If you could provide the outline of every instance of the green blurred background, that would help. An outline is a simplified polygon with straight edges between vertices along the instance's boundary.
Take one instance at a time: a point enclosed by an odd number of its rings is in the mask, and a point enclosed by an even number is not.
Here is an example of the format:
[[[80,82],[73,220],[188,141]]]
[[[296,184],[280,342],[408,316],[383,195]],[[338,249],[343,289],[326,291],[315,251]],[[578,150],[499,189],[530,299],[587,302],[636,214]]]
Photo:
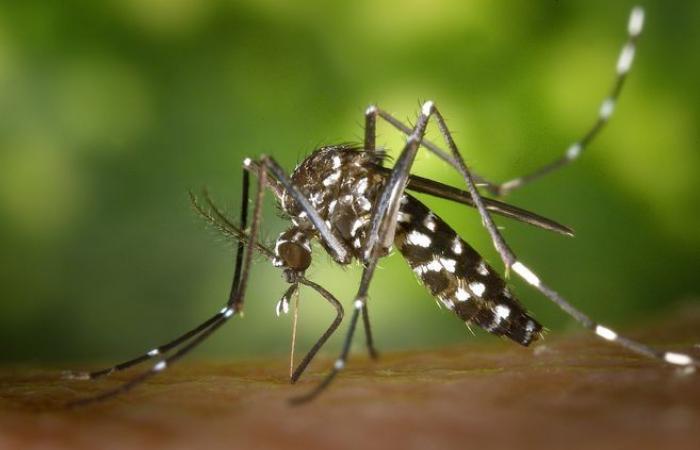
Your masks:
[[[446,117],[468,162],[482,174],[499,181],[521,174],[557,156],[590,125],[610,84],[632,1],[493,1],[432,0],[317,2],[190,0],[0,2],[0,340],[4,362],[107,361],[132,356],[184,331],[220,308],[227,295],[232,269],[231,245],[204,225],[190,210],[186,191],[206,185],[230,213],[238,211],[241,158],[267,152],[289,169],[317,145],[362,140],[362,111],[373,101],[404,119],[414,119],[420,100],[434,99]],[[699,107],[700,2],[642,1],[647,10],[647,25],[630,78],[611,123],[580,162],[512,196],[508,200],[574,227],[578,237],[570,239],[500,219],[513,248],[547,281],[585,311],[607,323],[622,327],[645,322],[697,297],[700,252]],[[489,340],[472,334],[446,310],[439,310],[398,254],[384,260],[371,291],[371,309],[380,351]],[[202,347],[198,355],[222,357],[288,352],[291,318],[275,318],[274,306],[286,287],[278,271],[259,258],[254,271],[244,320],[235,320]],[[431,199],[428,203],[497,266],[501,267],[474,211]],[[359,268],[340,269],[319,252],[309,274],[349,305],[359,277]],[[303,290],[300,319],[300,344],[309,346],[332,319],[332,309],[313,293]],[[517,280],[513,288],[548,328],[577,328],[568,317]],[[417,172],[455,185],[460,180],[433,156],[418,158]],[[264,236],[270,241],[286,226],[268,198]],[[386,125],[377,140],[395,155],[402,139]],[[337,336],[326,351],[340,347]]]

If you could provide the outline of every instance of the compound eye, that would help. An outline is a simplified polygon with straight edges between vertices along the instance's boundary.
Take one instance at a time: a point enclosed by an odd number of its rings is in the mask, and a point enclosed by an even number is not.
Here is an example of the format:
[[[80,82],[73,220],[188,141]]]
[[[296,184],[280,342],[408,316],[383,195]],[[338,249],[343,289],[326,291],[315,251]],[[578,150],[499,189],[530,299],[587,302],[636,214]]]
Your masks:
[[[283,260],[286,267],[298,272],[303,272],[311,265],[311,253],[300,244],[292,242],[284,242],[278,246],[278,256]]]

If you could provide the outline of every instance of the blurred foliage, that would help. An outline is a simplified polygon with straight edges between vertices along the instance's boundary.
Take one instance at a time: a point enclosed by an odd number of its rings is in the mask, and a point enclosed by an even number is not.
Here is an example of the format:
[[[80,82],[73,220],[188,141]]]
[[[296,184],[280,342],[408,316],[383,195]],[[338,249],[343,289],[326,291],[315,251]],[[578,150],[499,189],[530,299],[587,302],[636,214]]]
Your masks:
[[[420,100],[434,99],[448,119],[467,161],[482,174],[499,181],[528,171],[558,155],[590,125],[611,81],[631,2],[575,1],[504,2],[447,0],[320,2],[190,0],[55,1],[0,2],[0,306],[0,361],[125,358],[176,335],[216,311],[226,298],[232,269],[231,245],[205,227],[189,208],[186,191],[206,185],[234,216],[238,207],[241,159],[267,152],[289,168],[319,144],[361,140],[363,109],[373,101],[407,120],[414,119]],[[645,1],[648,21],[631,76],[610,125],[578,163],[510,197],[510,201],[575,227],[578,236],[571,240],[501,219],[511,246],[555,288],[595,317],[618,326],[643,319],[696,296],[700,249],[699,108],[700,3]],[[473,339],[461,322],[437,308],[398,254],[384,260],[372,289],[371,310],[380,349],[430,346]],[[286,287],[277,270],[260,260],[254,271],[244,320],[235,320],[200,350],[213,356],[288,351],[290,319],[274,317],[274,305]],[[432,198],[429,203],[498,267],[498,260],[474,212]],[[359,268],[340,269],[319,252],[309,275],[350,305],[359,278]],[[300,345],[308,346],[332,318],[332,310],[316,296],[304,290],[300,318]],[[515,290],[549,328],[561,329],[573,322],[531,290],[515,280]],[[460,179],[433,156],[419,156],[417,172],[457,185]],[[270,241],[285,227],[268,198],[264,236]],[[379,140],[395,156],[402,138],[382,125]]]

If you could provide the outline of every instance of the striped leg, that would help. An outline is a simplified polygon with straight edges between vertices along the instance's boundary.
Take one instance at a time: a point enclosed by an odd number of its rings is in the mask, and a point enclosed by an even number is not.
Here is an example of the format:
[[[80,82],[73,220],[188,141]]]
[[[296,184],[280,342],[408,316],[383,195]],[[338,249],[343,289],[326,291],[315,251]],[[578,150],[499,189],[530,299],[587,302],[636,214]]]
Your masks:
[[[364,145],[364,150],[371,152],[376,152],[376,119],[379,111],[376,107],[371,105],[366,109],[365,114]],[[377,359],[379,356],[375,346],[369,316],[367,305],[362,310],[362,316],[365,333],[365,340],[367,349],[369,354],[372,359]]]
[[[468,190],[478,210],[484,225],[490,234],[495,247],[506,266],[506,269],[510,268],[525,281],[534,287],[568,314],[585,327],[595,332],[596,335],[608,341],[614,342],[631,351],[675,365],[698,367],[699,361],[685,354],[661,351],[622,336],[610,329],[595,322],[582,312],[577,309],[553,289],[544,284],[537,275],[520,261],[506,243],[488,212],[471,176],[457,148],[442,116],[432,103],[428,102],[424,106],[424,110],[428,106],[432,110],[442,134],[456,162],[455,167],[461,174],[467,185]]]
[[[318,284],[311,281],[300,275],[296,275],[295,281],[311,288],[315,290],[336,309],[336,317],[328,328],[304,357],[292,374],[290,379],[291,383],[295,383],[299,379],[315,356],[332,334],[336,331],[342,320],[344,315],[344,311],[341,303],[328,291]],[[248,242],[249,236],[229,221],[229,220],[217,207],[205,191],[205,198],[213,214],[209,213],[199,206],[195,197],[192,196],[193,205],[197,212],[204,217],[207,221],[225,234],[240,242]],[[275,253],[270,249],[258,243],[256,247],[259,253],[263,254],[268,260],[273,261],[275,258]],[[286,298],[288,309],[288,302],[291,298],[291,292],[296,289],[293,285],[285,294],[278,304],[278,314],[283,311],[286,312],[284,303]]]
[[[592,330],[595,334],[603,339],[617,344],[633,352],[674,365],[696,368],[700,366],[700,361],[686,354],[674,352],[663,351],[641,343],[620,335],[612,329],[595,322],[582,312],[576,308],[567,301],[558,293],[543,283],[537,275],[521,262],[517,261],[512,267],[513,271],[519,275],[528,283],[534,287],[562,309],[586,328]]]
[[[378,110],[374,105],[370,105],[365,112],[364,142],[364,150],[371,152],[375,152],[376,146],[376,121]]]
[[[630,14],[627,30],[628,38],[621,51],[616,64],[616,76],[609,94],[601,104],[596,121],[580,139],[569,146],[561,157],[529,174],[500,183],[492,182],[473,172],[472,176],[479,186],[483,187],[493,195],[504,196],[547,174],[567,165],[579,157],[582,153],[599,134],[611,117],[634,59],[638,39],[642,31],[644,20],[644,10],[640,7],[635,7]],[[381,118],[406,135],[411,135],[412,129],[387,112],[375,106],[369,106],[374,115]],[[422,140],[421,145],[452,165],[457,164],[451,155],[429,140]]]
[[[220,311],[196,327],[181,335],[173,340],[152,349],[145,353],[134,358],[115,365],[111,367],[90,372],[67,372],[64,376],[69,379],[94,379],[127,369],[154,358],[161,357],[207,329],[222,318],[227,313],[227,309],[233,305],[236,290],[241,278],[241,271],[244,248],[244,242],[239,239],[236,251],[236,259],[232,284],[229,300],[226,306]],[[240,228],[245,229],[247,225],[248,213],[249,189],[250,180],[248,171],[244,168],[242,182],[242,196],[240,216]]]
[[[379,258],[385,255],[393,243],[397,224],[397,217],[400,205],[400,200],[407,184],[411,168],[423,137],[430,117],[434,112],[431,101],[422,107],[416,126],[408,138],[405,146],[396,162],[387,182],[382,189],[374,208],[370,223],[371,229],[364,245],[363,253],[364,267],[358,291],[355,297],[353,312],[342,350],[332,369],[316,387],[306,394],[291,399],[291,404],[301,404],[313,400],[329,386],[335,378],[345,367],[360,314],[365,309],[369,287],[375,271]]]
[[[336,317],[328,328],[312,347],[293,372],[290,379],[291,383],[295,383],[304,372],[317,353],[330,337],[335,332],[342,321],[344,315],[344,311],[340,302],[331,294],[321,286],[306,279],[300,279],[301,283],[314,289],[336,309]]]
[[[226,307],[214,315],[198,326],[175,339],[165,344],[160,345],[145,353],[134,358],[115,365],[111,367],[90,372],[66,372],[63,377],[67,379],[86,380],[95,379],[130,368],[148,360],[159,357],[166,354],[191,338],[198,335],[220,319],[226,313]]]
[[[600,106],[597,119],[584,135],[580,139],[569,146],[561,157],[526,175],[495,185],[491,185],[486,188],[496,195],[505,195],[560,168],[565,166],[577,159],[606,125],[612,115],[628,73],[632,65],[636,49],[637,41],[643,29],[644,11],[641,7],[635,7],[631,12],[628,22],[628,38],[621,51],[616,64],[616,75],[609,93]]]
[[[95,396],[76,400],[68,404],[69,407],[80,406],[104,400],[128,391],[139,385],[165,369],[195,348],[225,323],[236,313],[241,311],[242,306],[252,261],[252,257],[256,247],[258,231],[262,213],[262,204],[266,185],[267,173],[261,170],[258,174],[258,184],[251,227],[244,257],[236,257],[237,265],[242,264],[242,269],[237,268],[234,272],[234,281],[233,286],[235,294],[230,297],[226,307],[206,322],[210,322],[208,327],[204,328],[204,324],[194,330],[201,328],[200,334],[193,334],[193,339],[173,354],[162,359],[145,372],[118,387]],[[155,351],[147,352],[147,357],[159,356]],[[242,213],[242,217],[246,217],[247,213]],[[248,207],[242,205],[243,210]],[[149,358],[143,358],[140,362]]]

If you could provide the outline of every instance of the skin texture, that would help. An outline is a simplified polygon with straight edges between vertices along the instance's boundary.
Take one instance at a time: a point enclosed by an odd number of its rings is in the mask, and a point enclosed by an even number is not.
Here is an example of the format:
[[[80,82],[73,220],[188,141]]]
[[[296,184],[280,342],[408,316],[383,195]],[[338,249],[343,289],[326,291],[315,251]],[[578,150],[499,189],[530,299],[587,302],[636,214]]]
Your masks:
[[[59,408],[64,402],[110,387],[130,377],[130,373],[91,382],[59,379],[59,371],[39,368],[5,368],[0,371],[0,448],[215,448],[378,448],[398,447],[412,449],[439,448],[563,448],[696,448],[700,414],[700,374],[688,374],[632,354],[582,333],[551,335],[527,350],[509,342],[467,343],[449,348],[386,354],[375,364],[356,351],[342,380],[313,403],[292,408],[285,401],[314,385],[332,360],[323,357],[311,365],[309,373],[294,387],[288,386],[285,357],[221,363],[186,362],[173,367],[129,394],[98,405],[71,411]],[[668,348],[700,353],[694,344],[700,341],[700,310],[685,310],[659,323],[639,327],[630,333]]]

